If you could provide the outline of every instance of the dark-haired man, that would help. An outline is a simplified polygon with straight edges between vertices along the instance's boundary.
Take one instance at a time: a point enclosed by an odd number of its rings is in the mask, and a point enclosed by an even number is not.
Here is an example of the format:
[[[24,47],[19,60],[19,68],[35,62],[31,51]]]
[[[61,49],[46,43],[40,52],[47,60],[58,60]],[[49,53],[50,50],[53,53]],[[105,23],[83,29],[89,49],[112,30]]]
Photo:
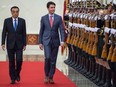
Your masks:
[[[39,36],[39,46],[42,51],[44,47],[45,61],[45,68],[44,66],[45,74],[45,78],[44,82],[46,83],[50,82],[50,84],[54,84],[53,77],[55,73],[56,65],[57,56],[58,52],[59,45],[63,46],[64,44],[64,29],[62,20],[61,16],[58,15],[53,12],[55,12],[55,8],[56,4],[55,3],[50,1],[50,2],[47,3],[47,8],[49,13],[41,18],[41,24]],[[60,31],[60,34],[61,40],[60,42],[59,33],[58,31]]]
[[[17,17],[19,16],[19,8],[17,6],[13,6],[11,9],[11,11],[12,17],[8,18],[4,20],[4,24],[2,34],[2,49],[5,50],[5,41],[7,37],[7,45],[6,43],[7,50],[9,61],[9,73],[11,80],[11,84],[15,84],[15,81],[20,81],[20,73],[23,59],[22,58],[23,54],[23,50],[27,49],[26,48],[26,27],[25,20],[21,18]],[[15,60],[15,56],[16,54],[16,58]]]

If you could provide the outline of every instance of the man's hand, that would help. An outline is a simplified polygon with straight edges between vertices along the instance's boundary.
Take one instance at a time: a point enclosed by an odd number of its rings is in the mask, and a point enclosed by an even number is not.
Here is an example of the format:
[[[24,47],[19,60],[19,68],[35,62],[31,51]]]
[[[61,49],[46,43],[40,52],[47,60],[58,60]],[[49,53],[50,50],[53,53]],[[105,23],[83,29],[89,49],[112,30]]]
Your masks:
[[[44,47],[43,44],[39,44],[39,47],[42,51]]]
[[[5,45],[3,43],[2,48],[5,52]]]
[[[26,50],[26,46],[24,46],[23,49],[24,52]]]

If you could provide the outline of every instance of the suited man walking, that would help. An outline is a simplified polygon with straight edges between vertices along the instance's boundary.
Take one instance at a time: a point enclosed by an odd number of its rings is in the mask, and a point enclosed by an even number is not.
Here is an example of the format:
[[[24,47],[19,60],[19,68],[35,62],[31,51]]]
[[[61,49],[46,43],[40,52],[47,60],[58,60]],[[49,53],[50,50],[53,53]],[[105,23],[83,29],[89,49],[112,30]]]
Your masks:
[[[55,12],[55,8],[56,4],[53,2],[51,1],[47,3],[47,8],[49,13],[41,18],[40,32],[39,35],[39,46],[42,51],[44,48],[45,62],[44,69],[45,73],[45,77],[44,82],[47,83],[49,82],[50,84],[54,84],[53,77],[55,73],[56,65],[57,56],[58,52],[58,49],[60,45],[63,46],[64,46],[64,29],[62,20],[61,16],[58,15],[53,12]],[[60,32],[60,36],[59,35],[59,30]],[[58,37],[62,37],[60,38]]]
[[[23,58],[22,60],[23,52],[23,50],[27,49],[26,48],[26,24],[24,19],[18,17],[19,13],[19,8],[17,6],[13,6],[11,9],[11,11],[12,17],[8,18],[4,20],[4,24],[2,34],[2,49],[5,50],[5,41],[7,37],[6,49],[7,47],[7,52],[9,60],[9,73],[11,80],[11,84],[15,84],[15,81],[20,81],[20,73],[22,65]]]

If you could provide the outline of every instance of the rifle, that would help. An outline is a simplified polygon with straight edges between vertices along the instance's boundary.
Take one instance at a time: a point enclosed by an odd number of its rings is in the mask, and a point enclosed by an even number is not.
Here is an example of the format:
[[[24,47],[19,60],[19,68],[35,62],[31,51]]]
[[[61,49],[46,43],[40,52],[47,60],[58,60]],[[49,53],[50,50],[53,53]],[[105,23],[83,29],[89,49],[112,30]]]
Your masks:
[[[78,43],[77,44],[78,48],[80,48],[81,38],[81,31],[80,27],[78,27]],[[79,14],[78,21],[79,26],[81,24],[81,22],[80,16]]]
[[[113,52],[115,45],[115,38],[113,33],[114,31],[114,29],[111,29],[111,45],[109,49],[108,57],[107,60],[111,60],[113,53]],[[115,28],[114,19],[112,17],[111,22],[111,28]]]
[[[70,42],[71,46],[73,44],[74,36],[74,28],[72,26],[72,32]]]
[[[87,43],[85,44],[87,44],[85,49],[86,51],[86,53],[90,52],[87,50],[89,50],[90,38],[90,32],[88,26],[89,28],[89,22],[90,24],[89,19],[89,15],[91,14],[88,14],[87,21],[86,20],[87,29],[87,33],[86,31],[87,37]]]
[[[113,50],[113,54],[111,59],[111,62],[116,62],[116,45],[115,46],[114,50]],[[116,43],[115,43],[116,44]]]
[[[73,45],[75,45],[76,37],[76,27],[74,27],[74,38],[72,42]]]
[[[106,26],[105,31],[105,44],[104,44],[101,57],[104,59],[107,59],[108,54],[108,50],[107,46],[109,37],[109,28],[108,30],[109,26],[109,19],[105,20],[105,28]]]
[[[86,51],[87,37],[87,33],[85,27],[86,29],[86,26],[84,27],[83,36],[84,34],[83,39],[83,51]],[[86,16],[88,15],[85,15],[84,20],[84,25],[86,25],[86,20],[87,22]]]
[[[111,35],[111,42],[112,42],[110,47],[109,50],[108,56],[107,60],[111,60],[113,54],[114,44],[114,35]]]
[[[70,31],[67,38],[66,43],[68,43],[69,45],[70,42],[72,30],[70,26],[69,30],[70,28]]]
[[[85,14],[83,14],[82,23],[82,35],[80,48],[84,51],[85,43],[85,33],[86,35],[85,30]]]
[[[91,15],[93,16],[91,20],[91,28],[92,26],[91,31],[91,38],[90,47],[89,54],[93,55],[92,54],[93,48],[95,41],[94,43],[95,37],[94,33],[95,29],[95,24],[94,19],[95,15]]]
[[[114,36],[114,40],[115,48],[114,48],[111,60],[111,62],[116,62],[116,30],[114,30],[113,34]],[[114,25],[115,27],[113,28],[116,29],[116,26]],[[115,20],[115,22],[116,22],[116,21]]]
[[[92,26],[92,18],[90,18],[90,25],[89,23],[90,31],[90,37],[89,41],[90,39],[88,46],[89,44],[88,49],[88,54],[91,54],[92,50],[92,43],[93,45],[92,41],[93,37]],[[93,16],[91,15],[90,15],[91,17]]]
[[[79,38],[80,31],[78,26],[80,22],[78,21],[79,15],[77,18],[76,30],[77,29],[76,35],[75,46],[79,47],[78,46]]]
[[[94,19],[93,26],[95,29],[94,36],[93,37],[94,45],[93,43],[92,55],[95,56],[97,55],[97,46],[98,40],[98,36],[97,32],[98,28],[96,28],[97,26],[97,19],[98,18]],[[97,16],[96,15],[96,17],[97,17]]]

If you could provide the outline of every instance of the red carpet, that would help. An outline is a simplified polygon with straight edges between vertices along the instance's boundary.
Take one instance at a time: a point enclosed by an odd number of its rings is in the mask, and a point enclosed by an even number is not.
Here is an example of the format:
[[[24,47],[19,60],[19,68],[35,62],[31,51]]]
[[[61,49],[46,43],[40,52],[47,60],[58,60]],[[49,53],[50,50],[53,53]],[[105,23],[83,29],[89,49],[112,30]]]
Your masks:
[[[44,73],[43,66],[44,68],[43,64],[44,66],[43,62],[23,62],[23,67],[21,73],[21,81],[18,83],[17,83],[14,85],[9,84],[10,80],[8,72],[8,62],[0,62],[0,87],[77,87],[75,84],[64,75],[63,74],[63,73],[58,70],[56,72],[54,79],[55,83],[54,85],[52,84],[44,84],[43,81],[44,77]]]

